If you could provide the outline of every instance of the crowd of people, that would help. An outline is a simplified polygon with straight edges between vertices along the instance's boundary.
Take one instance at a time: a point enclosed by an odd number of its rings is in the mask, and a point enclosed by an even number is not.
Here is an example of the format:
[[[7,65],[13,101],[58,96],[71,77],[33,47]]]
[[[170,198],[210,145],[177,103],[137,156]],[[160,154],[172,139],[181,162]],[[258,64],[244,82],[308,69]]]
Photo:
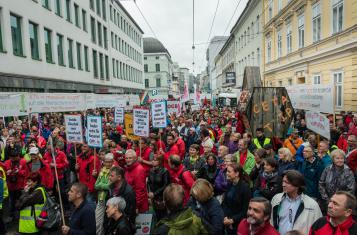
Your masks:
[[[331,121],[331,138],[327,140],[308,130],[302,112],[297,113],[286,136],[282,138],[265,136],[263,128],[258,128],[252,133],[245,129],[241,115],[232,108],[217,109],[207,106],[198,111],[169,115],[167,128],[150,128],[150,136],[130,140],[123,125],[114,122],[113,109],[99,109],[81,113],[84,127],[87,114],[101,115],[103,119],[103,148],[94,150],[85,143],[70,143],[66,141],[66,130],[64,124],[64,113],[47,113],[30,120],[26,117],[0,122],[0,234],[5,234],[8,226],[18,222],[18,233],[23,234],[44,234],[49,233],[36,224],[49,197],[62,204],[65,220],[59,230],[64,234],[77,235],[136,234],[135,218],[140,214],[153,212],[151,234],[182,234],[189,235],[204,234],[221,235],[225,234],[252,235],[268,234],[295,235],[357,234],[357,225],[355,221],[357,169],[357,116],[349,112],[342,115],[340,119]]]

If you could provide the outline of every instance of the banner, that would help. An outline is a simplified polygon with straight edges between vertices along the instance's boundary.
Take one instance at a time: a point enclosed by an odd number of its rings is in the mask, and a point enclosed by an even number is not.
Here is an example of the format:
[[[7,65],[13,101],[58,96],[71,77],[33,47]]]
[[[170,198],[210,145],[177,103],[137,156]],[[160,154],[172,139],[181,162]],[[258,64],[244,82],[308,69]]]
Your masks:
[[[59,112],[78,111],[86,109],[86,94],[74,93],[28,93],[29,112],[45,113],[50,112]]]
[[[117,95],[96,94],[95,95],[95,107],[98,108],[106,108],[121,107],[125,107],[127,99],[122,99],[124,98]]]
[[[200,105],[198,104],[193,104],[195,105],[191,105],[191,111],[199,111],[200,109]]]
[[[300,109],[313,111],[327,113],[334,113],[333,89],[332,85],[295,85],[293,86],[286,87],[287,91],[293,107],[296,109]]]
[[[0,116],[6,117],[11,116],[23,116],[28,115],[28,113],[27,94],[6,93],[0,93]]]
[[[66,136],[67,142],[74,143],[83,143],[83,135],[82,126],[81,115],[64,115],[66,131]]]
[[[226,84],[236,84],[236,76],[235,72],[226,72]]]
[[[134,135],[140,136],[143,137],[148,137],[149,135],[149,110],[147,109],[142,109],[134,108],[133,111],[134,122],[133,123]]]
[[[180,115],[181,114],[180,101],[179,101],[173,100],[175,101],[167,101],[167,109],[168,115],[172,115],[172,114],[176,113],[176,115]]]
[[[90,147],[92,147],[101,148],[103,144],[102,137],[102,117],[100,116],[87,116],[87,142]]]
[[[124,121],[124,107],[115,107],[114,114],[114,122],[117,124],[122,124]]]
[[[129,138],[127,139],[133,140],[137,140],[141,139],[139,137],[134,135],[133,126],[133,115],[131,112],[130,114],[126,114],[124,115],[125,121],[124,120],[125,128],[125,135]]]
[[[326,116],[321,114],[317,112],[311,111],[307,111],[305,115],[306,123],[307,124],[307,128],[324,137],[328,139],[330,139],[330,124],[329,120]]]
[[[151,230],[152,224],[153,214],[147,213],[143,214],[138,214],[138,215],[135,220],[136,227],[136,231],[135,235],[142,235],[151,234]]]
[[[166,105],[166,101],[162,101],[160,102],[153,103],[151,104],[151,108],[152,126],[155,128],[164,128],[167,126],[167,122],[166,117],[167,119]]]

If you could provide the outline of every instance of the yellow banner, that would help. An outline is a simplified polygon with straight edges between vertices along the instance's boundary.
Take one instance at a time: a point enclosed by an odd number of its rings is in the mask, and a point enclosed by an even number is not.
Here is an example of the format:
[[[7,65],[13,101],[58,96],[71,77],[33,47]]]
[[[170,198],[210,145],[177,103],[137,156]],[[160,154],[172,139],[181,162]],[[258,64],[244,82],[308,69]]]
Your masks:
[[[133,128],[133,115],[132,113],[130,114],[125,114],[125,122],[124,120],[125,126],[125,133],[127,137],[131,140],[139,140],[140,138],[140,137],[133,134],[134,133]]]

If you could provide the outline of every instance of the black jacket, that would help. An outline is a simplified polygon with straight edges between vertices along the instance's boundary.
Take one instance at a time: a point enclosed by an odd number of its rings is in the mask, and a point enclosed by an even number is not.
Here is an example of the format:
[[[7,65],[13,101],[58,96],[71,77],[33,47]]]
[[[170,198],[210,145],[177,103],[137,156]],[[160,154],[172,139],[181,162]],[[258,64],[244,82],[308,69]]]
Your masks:
[[[96,231],[95,209],[89,204],[88,204],[86,200],[84,200],[80,206],[74,210],[74,211],[69,220],[70,233],[68,234],[73,235],[95,235]]]
[[[260,194],[264,197],[270,201],[276,194],[282,192],[282,178],[276,171],[274,176],[265,179],[263,176],[263,171],[258,177],[256,180],[255,185],[255,190],[259,191]]]
[[[154,195],[154,199],[157,200],[162,200],[163,198],[163,192],[166,187],[170,184],[170,177],[169,173],[166,168],[162,167],[161,167],[157,169],[153,167],[150,171],[148,179],[148,191],[153,193]]]
[[[132,229],[132,227],[128,219],[125,215],[122,215],[117,222],[115,219],[110,219],[105,227],[105,231],[104,234],[109,235],[134,235],[135,233]]]

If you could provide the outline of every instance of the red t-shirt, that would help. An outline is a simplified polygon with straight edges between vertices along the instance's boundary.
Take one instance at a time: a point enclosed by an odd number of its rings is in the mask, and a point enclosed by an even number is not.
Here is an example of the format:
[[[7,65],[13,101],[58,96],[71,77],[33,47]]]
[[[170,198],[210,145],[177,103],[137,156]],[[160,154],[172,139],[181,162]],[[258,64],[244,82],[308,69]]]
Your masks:
[[[247,155],[248,151],[246,151],[241,153],[240,152],[239,158],[240,156],[240,165],[243,167],[247,158]]]

